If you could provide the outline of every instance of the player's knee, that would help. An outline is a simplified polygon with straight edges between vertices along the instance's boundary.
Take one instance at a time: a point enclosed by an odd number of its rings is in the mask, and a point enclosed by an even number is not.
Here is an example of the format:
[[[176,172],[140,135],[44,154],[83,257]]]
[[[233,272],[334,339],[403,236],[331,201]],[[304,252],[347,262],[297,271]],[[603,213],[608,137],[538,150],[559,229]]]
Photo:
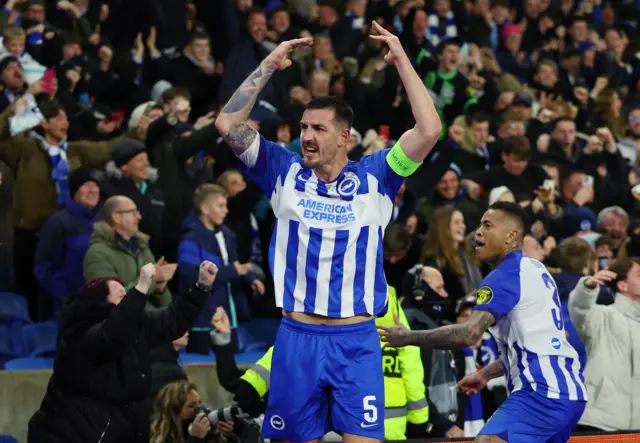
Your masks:
[[[484,435],[479,435],[481,436],[477,436],[473,443],[507,443],[506,441],[494,435],[490,436]]]

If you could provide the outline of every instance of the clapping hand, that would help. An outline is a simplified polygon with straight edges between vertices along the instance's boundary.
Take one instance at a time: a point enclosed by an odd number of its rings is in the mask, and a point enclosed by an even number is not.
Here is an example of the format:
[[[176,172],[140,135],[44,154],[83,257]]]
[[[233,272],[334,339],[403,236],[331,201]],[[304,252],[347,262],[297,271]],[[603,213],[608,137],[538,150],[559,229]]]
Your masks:
[[[138,282],[135,288],[140,292],[144,294],[148,293],[152,285],[153,285],[156,274],[156,267],[153,263],[149,263],[140,268],[140,274]]]
[[[213,263],[209,261],[203,261],[200,266],[199,273],[199,277],[198,284],[205,286],[211,286],[215,280],[218,270],[217,266]]]
[[[167,263],[164,257],[161,257],[159,261],[156,264],[156,275],[155,279],[157,283],[162,283],[170,281],[174,276],[177,269],[177,264],[173,264]]]

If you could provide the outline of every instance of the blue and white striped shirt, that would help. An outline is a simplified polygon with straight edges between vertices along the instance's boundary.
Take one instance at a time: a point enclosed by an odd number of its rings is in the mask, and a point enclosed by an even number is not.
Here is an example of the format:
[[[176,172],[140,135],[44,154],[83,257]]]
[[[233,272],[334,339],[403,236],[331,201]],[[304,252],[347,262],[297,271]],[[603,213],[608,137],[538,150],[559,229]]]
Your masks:
[[[499,266],[482,281],[477,293],[478,303],[473,309],[490,311],[497,321],[489,330],[496,340],[510,393],[520,390],[537,392],[546,398],[587,401],[587,392],[584,382],[583,369],[577,353],[567,340],[558,292],[555,282],[543,264],[533,259],[524,257],[521,250],[508,255]]]
[[[244,172],[259,185],[269,198],[277,220],[269,248],[269,264],[274,280],[277,305],[287,311],[302,312],[337,318],[345,318],[361,314],[379,315],[387,311],[387,287],[383,269],[383,231],[391,218],[394,199],[404,179],[393,171],[386,161],[388,150],[382,150],[357,162],[349,162],[334,181],[326,183],[317,178],[310,168],[305,167],[301,157],[259,136],[248,150],[238,157],[245,165]]]

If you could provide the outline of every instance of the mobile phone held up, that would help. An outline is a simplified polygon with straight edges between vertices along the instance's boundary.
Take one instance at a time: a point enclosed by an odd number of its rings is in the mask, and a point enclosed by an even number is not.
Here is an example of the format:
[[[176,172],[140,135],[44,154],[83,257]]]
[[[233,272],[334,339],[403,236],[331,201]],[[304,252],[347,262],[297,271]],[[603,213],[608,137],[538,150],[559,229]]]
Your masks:
[[[594,183],[594,179],[593,177],[589,175],[585,175],[583,180],[583,184],[585,187],[589,187],[593,188]]]
[[[43,90],[46,94],[51,95],[53,92],[53,85],[54,81],[56,78],[56,73],[54,69],[49,68],[45,72],[42,78]]]

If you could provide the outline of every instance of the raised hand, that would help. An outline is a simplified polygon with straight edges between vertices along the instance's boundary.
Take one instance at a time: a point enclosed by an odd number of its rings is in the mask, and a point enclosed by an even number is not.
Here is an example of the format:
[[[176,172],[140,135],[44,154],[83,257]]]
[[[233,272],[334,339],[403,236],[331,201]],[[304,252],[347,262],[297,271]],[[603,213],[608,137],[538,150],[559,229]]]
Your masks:
[[[312,38],[301,38],[299,39],[295,39],[283,42],[279,45],[266,57],[262,63],[262,65],[268,69],[275,70],[283,70],[291,66],[292,62],[289,58],[289,54],[297,48],[305,46],[310,46],[314,43]]]
[[[199,273],[199,279],[198,281],[200,285],[211,286],[215,280],[218,270],[217,266],[213,263],[209,261],[203,261],[200,266]]]
[[[147,294],[154,282],[155,277],[156,273],[156,265],[152,263],[148,263],[140,269],[140,274],[138,282],[135,288],[142,293]]]
[[[588,278],[585,283],[587,287],[593,289],[597,286],[603,286],[612,281],[617,277],[617,274],[611,271],[605,270],[601,270],[594,275]]]
[[[410,339],[410,335],[411,331],[405,326],[401,324],[397,314],[394,314],[394,321],[396,326],[389,327],[379,325],[377,327],[380,339],[386,346],[393,347],[403,347],[411,344]]]
[[[391,65],[396,65],[399,61],[403,61],[407,59],[407,56],[397,36],[396,36],[388,31],[375,21],[372,21],[372,33],[369,38],[383,42],[389,47],[389,51],[384,58],[387,63]]]
[[[226,312],[222,306],[218,306],[214,314],[211,319],[211,324],[218,332],[222,333],[226,333],[231,332],[231,328],[230,321]]]

